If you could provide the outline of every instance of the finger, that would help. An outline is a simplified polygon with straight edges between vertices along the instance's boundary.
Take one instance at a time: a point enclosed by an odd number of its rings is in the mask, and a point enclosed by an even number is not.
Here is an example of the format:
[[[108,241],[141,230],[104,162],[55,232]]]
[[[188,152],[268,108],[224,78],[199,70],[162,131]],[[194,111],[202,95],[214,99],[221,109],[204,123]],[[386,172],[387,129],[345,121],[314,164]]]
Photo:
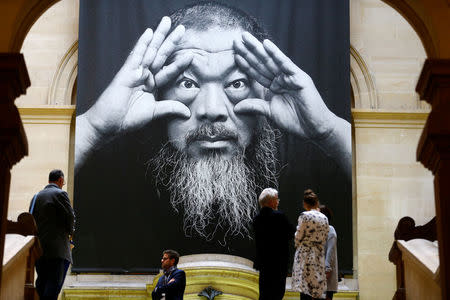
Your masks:
[[[155,76],[155,82],[157,87],[161,87],[168,83],[170,81],[174,79],[189,66],[192,61],[193,57],[193,53],[189,53],[176,59],[174,62],[167,66],[163,67]]]
[[[191,113],[188,107],[182,103],[178,101],[172,100],[161,100],[163,101],[159,101],[155,102],[155,108],[153,117],[156,118],[170,117],[174,117],[189,118],[191,114]]]
[[[238,54],[235,54],[235,60],[238,66],[247,74],[255,80],[265,87],[269,88],[271,84],[271,80],[268,79],[251,66],[243,57]]]
[[[137,41],[136,44],[133,49],[130,53],[125,63],[125,65],[130,66],[128,67],[134,68],[138,67],[141,63],[142,61],[149,44],[152,40],[153,36],[153,32],[151,28],[147,28]]]
[[[246,48],[250,50],[265,67],[271,72],[272,76],[278,74],[280,71],[279,67],[277,66],[273,60],[265,50],[263,45],[258,39],[248,32],[244,32],[242,35],[243,41]]]
[[[129,79],[136,84],[144,84],[150,74],[150,72],[148,69],[141,67],[143,66],[138,66],[137,68],[133,70],[133,73],[129,73],[127,80],[128,79]]]
[[[283,72],[289,75],[293,75],[298,72],[301,71],[283,52],[272,42],[267,39],[262,42],[264,43],[263,44],[264,48],[281,70]]]
[[[144,82],[143,90],[148,92],[151,93],[152,93],[155,88],[156,85],[154,76],[150,73],[150,70],[146,68],[146,74],[148,71],[148,74]]]
[[[270,107],[269,102],[262,99],[254,98],[248,98],[250,99],[245,99],[241,101],[234,106],[234,111],[235,113],[244,114],[257,114],[265,116],[270,118]]]
[[[175,29],[164,41],[161,46],[158,50],[155,58],[151,66],[151,71],[156,72],[163,66],[167,59],[173,52],[176,46],[181,39],[185,32],[185,27],[182,25],[178,25]]]
[[[236,53],[243,57],[252,67],[263,75],[267,78],[274,78],[272,77],[274,76],[270,70],[265,67],[263,63],[259,61],[257,57],[250,51],[252,50],[247,49],[246,45],[239,41],[235,41],[233,42]]]
[[[285,77],[278,77],[273,80],[269,89],[274,92],[277,93],[281,93],[285,91],[286,91],[284,87],[286,86],[286,82],[282,79]]]
[[[169,17],[166,16],[162,18],[160,23],[155,31],[153,35],[153,37],[146,51],[142,61],[142,65],[147,68],[153,61],[155,57],[157,52],[167,35],[170,30],[171,25],[171,21]]]

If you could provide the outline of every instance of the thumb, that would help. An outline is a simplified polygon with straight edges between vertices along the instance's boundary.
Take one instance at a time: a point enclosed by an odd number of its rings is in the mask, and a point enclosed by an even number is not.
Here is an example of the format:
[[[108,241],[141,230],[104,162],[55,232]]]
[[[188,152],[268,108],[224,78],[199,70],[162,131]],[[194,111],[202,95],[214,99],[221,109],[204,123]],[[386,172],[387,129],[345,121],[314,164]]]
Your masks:
[[[234,112],[240,114],[257,114],[262,115],[268,117],[271,115],[269,102],[262,99],[256,98],[249,98],[243,100],[236,104],[234,108]]]
[[[154,118],[170,117],[174,117],[189,118],[191,114],[191,113],[188,107],[182,103],[178,101],[170,100],[161,100],[163,101],[158,101],[155,103]]]

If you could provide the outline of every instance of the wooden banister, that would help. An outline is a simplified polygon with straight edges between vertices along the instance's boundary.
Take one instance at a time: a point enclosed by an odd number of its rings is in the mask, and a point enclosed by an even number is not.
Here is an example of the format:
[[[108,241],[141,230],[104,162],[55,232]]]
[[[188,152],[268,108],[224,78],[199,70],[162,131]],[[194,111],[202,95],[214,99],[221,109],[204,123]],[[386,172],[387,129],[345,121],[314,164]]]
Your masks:
[[[396,267],[397,289],[393,297],[393,300],[406,300],[405,281],[405,273],[401,250],[399,249],[396,240],[403,240],[408,241],[412,239],[425,239],[431,241],[437,240],[436,216],[423,226],[416,226],[415,222],[412,218],[407,216],[400,219],[394,234],[395,241],[394,241],[389,253],[389,261],[393,263]]]
[[[34,243],[29,249],[26,266],[26,275],[24,289],[24,299],[30,300],[39,299],[34,285],[35,263],[38,258],[42,255],[42,250],[40,246],[39,241],[36,237]],[[6,234],[19,234],[25,236],[36,236],[37,233],[37,227],[33,216],[29,213],[26,212],[19,215],[17,222],[7,220]]]

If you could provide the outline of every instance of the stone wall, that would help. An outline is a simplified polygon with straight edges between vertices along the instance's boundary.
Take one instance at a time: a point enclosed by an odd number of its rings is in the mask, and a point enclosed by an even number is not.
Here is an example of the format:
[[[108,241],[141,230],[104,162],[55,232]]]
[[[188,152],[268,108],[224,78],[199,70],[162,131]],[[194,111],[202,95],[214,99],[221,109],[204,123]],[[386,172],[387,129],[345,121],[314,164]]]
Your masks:
[[[422,64],[426,57],[425,52],[419,38],[410,25],[393,9],[379,0],[350,0],[351,30],[351,76],[355,107],[353,111],[355,147],[354,186],[354,260],[355,276],[359,281],[361,299],[390,299],[395,291],[395,277],[394,266],[388,262],[388,255],[397,221],[403,216],[408,215],[414,218],[419,225],[425,223],[434,216],[434,196],[431,174],[415,161],[415,152],[429,107],[418,99],[414,89]],[[20,212],[27,210],[32,196],[46,184],[48,172],[54,168],[60,168],[66,173],[67,189],[70,193],[73,188],[73,138],[74,88],[76,81],[78,18],[78,0],[62,0],[52,7],[34,24],[23,45],[22,51],[25,56],[32,84],[27,93],[16,101],[21,113],[29,143],[30,155],[13,168],[8,219],[15,219]]]
[[[353,113],[355,125],[357,190],[356,219],[357,253],[357,273],[361,299],[391,299],[396,290],[395,269],[393,264],[388,261],[388,254],[394,239],[393,235],[399,219],[404,216],[412,216],[419,225],[427,222],[435,215],[434,206],[434,197],[431,173],[420,164],[415,161],[415,149],[428,113],[410,112],[378,112],[355,110]]]

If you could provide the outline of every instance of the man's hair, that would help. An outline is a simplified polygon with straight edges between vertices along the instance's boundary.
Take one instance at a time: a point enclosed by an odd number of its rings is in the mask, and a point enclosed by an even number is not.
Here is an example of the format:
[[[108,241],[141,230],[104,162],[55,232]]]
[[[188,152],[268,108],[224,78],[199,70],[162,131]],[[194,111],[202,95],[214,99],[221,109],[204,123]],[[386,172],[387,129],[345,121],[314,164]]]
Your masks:
[[[324,214],[328,219],[329,224],[330,223],[332,219],[333,215],[333,213],[331,209],[325,205],[320,205],[319,208],[320,208],[320,212]]]
[[[278,191],[276,189],[272,188],[265,188],[261,193],[258,200],[259,202],[260,207],[262,207],[266,206],[269,202],[270,200],[275,199],[276,199],[278,195]]]
[[[313,190],[309,189],[308,189],[304,191],[304,199],[303,201],[307,204],[312,207],[315,207],[319,202],[318,196],[315,194]]]
[[[218,27],[222,29],[235,29],[239,28],[252,34],[260,41],[270,37],[267,32],[261,25],[256,18],[237,8],[229,6],[225,4],[213,1],[202,1],[197,3],[189,5],[174,12],[169,16],[172,21],[172,30],[181,24],[185,26],[186,29],[191,29],[201,31],[207,31],[209,28]]]
[[[52,182],[53,182],[57,181],[60,177],[64,177],[64,173],[60,170],[59,169],[56,169],[52,170],[49,174],[49,180],[47,181]]]
[[[169,259],[175,259],[175,265],[177,265],[179,260],[180,255],[179,254],[177,251],[168,249],[163,251],[163,255],[166,254],[168,255]]]

